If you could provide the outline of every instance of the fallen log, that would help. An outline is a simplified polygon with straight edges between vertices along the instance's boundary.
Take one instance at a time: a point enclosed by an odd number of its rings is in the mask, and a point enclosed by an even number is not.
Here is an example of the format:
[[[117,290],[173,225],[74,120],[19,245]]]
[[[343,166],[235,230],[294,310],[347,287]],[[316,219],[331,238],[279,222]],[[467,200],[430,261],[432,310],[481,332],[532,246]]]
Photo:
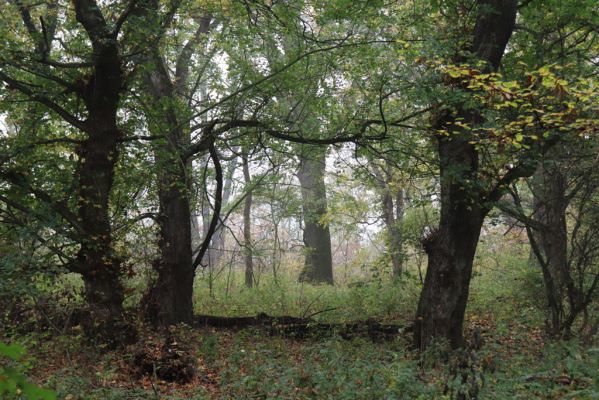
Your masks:
[[[313,321],[303,318],[287,316],[270,316],[264,313],[260,313],[255,316],[241,317],[228,317],[208,315],[199,315],[194,317],[194,327],[208,327],[225,328],[242,329],[248,327],[262,327],[276,325],[305,324]]]
[[[563,375],[555,375],[535,374],[533,375],[528,375],[522,378],[525,382],[541,381],[545,381],[552,382],[556,384],[565,385],[569,385],[575,381],[571,376],[562,374]]]
[[[337,335],[345,339],[361,336],[369,337],[373,340],[390,340],[406,332],[412,332],[412,325],[383,324],[374,320],[357,321],[346,323],[329,323],[317,322],[312,319],[288,316],[271,316],[261,313],[255,316],[243,317],[229,317],[206,315],[199,315],[194,318],[194,327],[203,328],[207,327],[233,329],[242,329],[252,327],[266,330],[272,335],[278,335],[287,337],[304,338]]]

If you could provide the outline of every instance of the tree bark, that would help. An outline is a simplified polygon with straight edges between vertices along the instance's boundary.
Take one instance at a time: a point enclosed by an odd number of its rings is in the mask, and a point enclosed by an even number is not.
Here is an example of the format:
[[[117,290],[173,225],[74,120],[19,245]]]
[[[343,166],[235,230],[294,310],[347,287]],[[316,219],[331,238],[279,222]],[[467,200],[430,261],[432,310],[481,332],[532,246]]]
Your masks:
[[[211,17],[202,17],[200,21],[195,37],[189,40],[177,59],[175,76],[172,80],[164,58],[157,48],[151,49],[147,58],[142,61],[153,63],[154,68],[148,70],[144,78],[144,85],[151,98],[150,129],[156,135],[162,134],[165,138],[154,143],[154,154],[158,173],[157,180],[159,203],[159,216],[160,236],[159,243],[160,257],[155,264],[157,277],[145,298],[144,304],[146,318],[154,324],[161,326],[191,322],[193,313],[193,292],[194,272],[192,256],[192,240],[189,172],[191,168],[190,159],[185,156],[182,150],[189,146],[190,138],[186,132],[188,124],[179,120],[179,116],[186,106],[182,96],[185,92],[191,54],[195,41],[209,30]],[[158,3],[153,1],[142,12],[147,14],[151,20],[158,20]]]
[[[192,266],[191,233],[191,213],[189,201],[189,191],[185,184],[186,180],[185,165],[181,165],[182,159],[171,160],[175,163],[174,170],[169,171],[168,166],[161,172],[159,178],[159,196],[160,212],[158,220],[160,227],[160,238],[159,242],[160,256],[155,267],[158,274],[157,280],[151,290],[147,318],[157,325],[169,325],[183,322],[190,323],[193,312],[193,304],[192,300],[194,273]]]
[[[300,165],[297,175],[300,181],[302,196],[304,227],[303,239],[306,253],[304,267],[300,275],[300,281],[314,283],[324,283],[333,284],[333,276],[331,242],[329,227],[326,221],[327,207],[326,185],[324,180],[326,164],[326,149],[310,148],[310,155],[302,154],[300,158]]]
[[[114,181],[114,170],[119,158],[119,139],[123,136],[117,125],[117,115],[123,83],[122,59],[119,54],[116,38],[112,36],[97,4],[93,0],[74,1],[77,21],[84,26],[92,42],[93,58],[93,73],[82,93],[88,114],[83,126],[88,137],[78,149],[79,163],[76,173],[77,179],[78,216],[85,235],[76,259],[82,268],[82,274],[85,285],[85,296],[89,304],[90,319],[83,325],[88,335],[95,337],[107,344],[116,345],[130,341],[132,332],[124,321],[123,299],[124,293],[121,281],[121,264],[112,247],[112,231],[109,209],[109,197]]]
[[[473,261],[483,221],[489,210],[485,204],[487,200],[475,183],[478,179],[479,156],[476,148],[469,139],[469,133],[456,126],[454,122],[459,118],[470,124],[481,123],[480,114],[473,110],[465,110],[462,105],[457,105],[454,114],[447,110],[439,111],[435,117],[434,125],[435,131],[446,130],[450,135],[437,135],[437,149],[440,165],[441,193],[441,212],[439,228],[423,241],[428,257],[428,267],[416,314],[414,334],[414,345],[423,350],[435,339],[446,339],[453,348],[463,347],[463,322],[468,297]],[[475,57],[487,63],[487,70],[497,70],[514,27],[517,8],[516,0],[478,0],[478,12],[471,50]]]
[[[474,147],[464,140],[456,137],[451,140],[447,139],[439,139],[438,150],[441,162],[441,211],[439,228],[428,236],[423,243],[428,256],[428,267],[417,311],[414,336],[416,348],[424,348],[435,338],[445,338],[453,348],[461,347],[463,343],[462,327],[468,296],[473,261],[483,221],[488,210],[482,207],[481,198],[471,198],[475,196],[464,186],[464,182],[473,177],[477,170],[478,156]],[[458,168],[462,170],[460,176],[456,178],[454,172]]]
[[[570,339],[572,326],[579,314],[584,313],[599,280],[599,276],[595,275],[590,281],[585,281],[585,275],[590,275],[585,269],[594,263],[597,256],[592,238],[596,235],[594,231],[586,231],[579,216],[584,215],[597,186],[592,179],[587,168],[583,167],[577,172],[558,161],[561,157],[552,151],[551,156],[545,159],[535,173],[532,185],[535,206],[531,217],[526,217],[517,193],[512,194],[517,203],[517,212],[526,229],[535,264],[541,269],[546,296],[549,319],[546,323],[548,333],[555,338]],[[566,213],[573,201],[575,205],[571,209],[571,218],[574,223],[569,236]],[[569,179],[577,183],[572,187],[567,186]],[[551,149],[559,151],[560,147]]]
[[[151,113],[160,109],[160,115],[153,115],[149,119],[154,121],[149,130],[155,135],[164,134],[166,139],[154,142],[154,155],[156,162],[159,205],[159,244],[160,258],[154,263],[157,276],[144,301],[145,314],[149,321],[157,325],[169,325],[182,322],[189,323],[192,318],[192,292],[194,272],[192,266],[192,256],[191,211],[189,199],[189,186],[187,174],[190,167],[189,162],[181,157],[179,149],[184,148],[188,141],[183,126],[179,122],[177,116],[175,88],[162,58],[157,52],[153,52],[152,61],[156,67],[147,73],[144,81],[147,92],[151,95],[152,107]]]
[[[533,212],[532,219],[543,226],[542,231],[527,226],[527,235],[530,243],[529,266],[541,269],[547,304],[549,319],[546,323],[548,333],[554,337],[560,337],[562,329],[562,322],[564,318],[564,311],[562,297],[563,293],[557,273],[559,269],[558,264],[561,257],[567,264],[567,231],[563,238],[566,242],[562,242],[561,234],[555,231],[558,227],[546,226],[548,214],[554,214],[550,219],[559,220],[555,207],[549,206],[550,210],[545,209],[546,203],[551,200],[544,198],[543,187],[545,180],[542,166],[540,166],[533,179]],[[557,245],[555,249],[548,247],[552,241]],[[565,209],[564,211],[564,222],[565,220]],[[565,263],[562,267],[566,267]]]
[[[78,179],[78,215],[85,234],[77,258],[78,263],[82,268],[82,275],[85,285],[85,295],[88,303],[91,318],[85,326],[88,335],[95,337],[110,344],[118,344],[122,342],[120,335],[125,333],[124,314],[123,307],[124,293],[121,281],[121,264],[112,247],[112,230],[110,222],[108,201],[114,178],[114,169],[118,155],[117,139],[121,135],[116,127],[116,107],[113,114],[101,112],[90,117],[87,124],[96,128],[90,130],[88,138],[80,148],[79,155],[83,161],[79,165],[77,173]]]
[[[211,241],[210,247],[207,250],[204,259],[208,260],[207,264],[213,267],[219,265],[224,254],[225,246],[225,231],[223,228],[223,223],[219,223]],[[237,167],[238,161],[236,156],[229,161],[226,170],[223,186],[222,204],[224,205],[228,204],[232,192],[233,176]],[[210,223],[210,207],[202,207],[202,231],[205,237],[208,231]],[[199,234],[195,241],[199,243]],[[198,246],[193,247],[197,251],[196,247]]]
[[[387,234],[387,244],[392,264],[392,276],[394,280],[399,279],[403,272],[403,264],[404,260],[403,247],[403,242],[401,226],[404,210],[404,192],[402,188],[393,189],[393,178],[392,167],[388,162],[384,172],[375,167],[374,172],[377,181],[381,191],[381,200],[383,207],[383,218]]]
[[[569,202],[566,196],[567,183],[558,165],[550,159],[546,159],[539,167],[535,175],[532,186],[533,190],[534,202],[538,206],[532,218],[545,228],[535,232],[531,231],[534,237],[529,238],[537,247],[536,251],[537,261],[541,268],[547,297],[549,312],[551,319],[549,328],[550,334],[556,337],[567,336],[569,328],[564,326],[564,307],[563,302],[565,293],[568,292],[566,286],[571,280],[568,257],[568,236],[566,220],[566,212]]]
[[[244,200],[243,220],[244,226],[243,232],[244,240],[244,251],[245,273],[245,283],[246,287],[251,288],[254,282],[254,272],[253,267],[252,246],[251,223],[252,192],[250,187],[251,183],[251,177],[249,169],[247,152],[243,154],[243,171],[245,187],[250,190],[247,194]]]

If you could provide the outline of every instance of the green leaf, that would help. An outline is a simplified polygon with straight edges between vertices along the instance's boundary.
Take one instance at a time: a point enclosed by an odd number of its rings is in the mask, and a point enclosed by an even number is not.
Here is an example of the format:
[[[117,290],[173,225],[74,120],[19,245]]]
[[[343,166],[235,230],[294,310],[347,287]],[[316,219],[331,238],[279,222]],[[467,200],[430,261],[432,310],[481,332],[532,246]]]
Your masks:
[[[8,345],[1,342],[0,343],[0,355],[7,357],[15,361],[17,361],[23,357],[25,353],[25,349],[21,346],[17,345]]]

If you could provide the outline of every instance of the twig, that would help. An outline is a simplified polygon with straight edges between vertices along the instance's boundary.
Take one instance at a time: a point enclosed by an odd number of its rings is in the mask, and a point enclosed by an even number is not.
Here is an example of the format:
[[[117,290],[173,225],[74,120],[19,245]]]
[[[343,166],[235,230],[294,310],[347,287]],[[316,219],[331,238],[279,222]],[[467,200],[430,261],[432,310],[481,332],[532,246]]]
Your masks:
[[[150,380],[153,391],[156,399],[159,400],[160,398],[159,393],[154,383],[155,379],[156,381],[157,379],[156,362],[152,362],[153,368],[152,378]]]
[[[310,319],[315,316],[319,314],[331,311],[338,309],[338,307],[332,307],[334,308],[329,308],[318,311],[315,312],[305,317],[306,319]]]
[[[305,319],[307,313],[314,303],[319,300],[322,296],[322,294],[319,294],[313,301],[309,303],[304,312],[302,315],[302,318]]]

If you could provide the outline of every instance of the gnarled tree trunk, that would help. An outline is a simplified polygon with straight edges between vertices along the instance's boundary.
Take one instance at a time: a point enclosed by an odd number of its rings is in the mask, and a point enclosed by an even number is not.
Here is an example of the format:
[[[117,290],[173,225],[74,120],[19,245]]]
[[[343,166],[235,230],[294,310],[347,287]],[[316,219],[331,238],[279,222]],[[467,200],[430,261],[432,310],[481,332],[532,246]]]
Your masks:
[[[434,129],[448,131],[449,135],[437,135],[437,148],[440,165],[441,193],[441,214],[439,228],[426,239],[424,244],[428,255],[428,268],[416,315],[414,341],[416,347],[423,349],[434,339],[446,339],[454,349],[463,345],[463,322],[468,297],[473,261],[483,221],[489,210],[485,204],[488,200],[474,183],[478,180],[479,158],[478,151],[469,138],[469,132],[453,124],[459,117],[469,124],[481,123],[480,114],[473,110],[466,110],[459,104],[454,115],[447,111],[439,111],[435,117]],[[497,70],[514,27],[517,8],[517,0],[479,0],[476,25],[471,50],[475,57],[486,62],[489,70]]]
[[[455,137],[451,139],[439,139],[438,150],[441,162],[441,211],[439,228],[425,239],[424,246],[428,256],[428,267],[418,307],[415,329],[415,345],[420,348],[426,347],[433,338],[443,338],[448,340],[452,347],[460,347],[463,343],[462,328],[467,301],[474,257],[483,221],[488,210],[482,207],[481,200],[464,186],[464,182],[475,175],[477,170],[478,156],[474,146],[462,139]],[[455,177],[453,172],[459,168],[462,172],[459,177]]]
[[[93,52],[93,75],[82,92],[88,113],[88,117],[82,128],[87,134],[87,138],[78,150],[80,162],[77,171],[78,216],[85,235],[76,258],[81,267],[91,319],[84,325],[88,334],[97,337],[104,342],[115,345],[131,340],[131,331],[124,322],[123,300],[124,294],[121,282],[121,264],[112,247],[112,232],[109,209],[109,197],[114,181],[114,170],[119,157],[119,139],[123,136],[117,125],[117,115],[123,83],[122,60],[119,53],[117,40],[112,34],[96,3],[91,0],[74,1],[77,21],[83,25],[91,40]]]

